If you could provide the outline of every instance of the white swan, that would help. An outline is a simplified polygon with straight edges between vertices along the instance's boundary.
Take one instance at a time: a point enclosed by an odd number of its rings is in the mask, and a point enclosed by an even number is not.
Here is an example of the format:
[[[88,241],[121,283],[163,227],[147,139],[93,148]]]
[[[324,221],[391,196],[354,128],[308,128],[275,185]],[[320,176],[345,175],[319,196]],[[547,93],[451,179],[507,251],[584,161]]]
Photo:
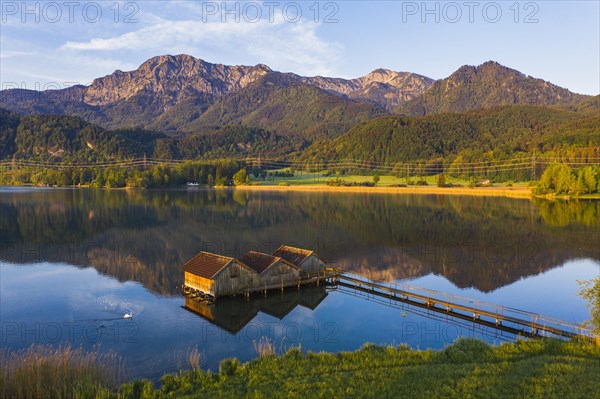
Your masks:
[[[126,319],[131,319],[133,317],[133,313],[127,313],[123,315],[123,318]]]

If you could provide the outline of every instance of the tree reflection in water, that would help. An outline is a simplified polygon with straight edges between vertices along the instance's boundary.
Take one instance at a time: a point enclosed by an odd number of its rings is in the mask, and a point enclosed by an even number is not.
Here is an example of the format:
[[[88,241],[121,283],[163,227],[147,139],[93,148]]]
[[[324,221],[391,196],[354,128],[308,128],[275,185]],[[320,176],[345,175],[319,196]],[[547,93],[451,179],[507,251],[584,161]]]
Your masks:
[[[576,258],[600,259],[600,201],[555,201],[499,198],[422,195],[251,192],[230,190],[181,190],[161,191],[69,189],[63,190],[31,190],[17,191],[2,189],[0,200],[0,236],[2,260],[24,264],[40,261],[59,261],[81,266],[91,266],[122,281],[135,279],[154,292],[165,295],[177,294],[182,281],[180,266],[201,249],[239,257],[249,249],[271,252],[282,243],[314,249],[320,256],[341,267],[386,280],[412,278],[432,273],[443,276],[459,287],[471,287],[488,292],[528,276],[540,273]]]

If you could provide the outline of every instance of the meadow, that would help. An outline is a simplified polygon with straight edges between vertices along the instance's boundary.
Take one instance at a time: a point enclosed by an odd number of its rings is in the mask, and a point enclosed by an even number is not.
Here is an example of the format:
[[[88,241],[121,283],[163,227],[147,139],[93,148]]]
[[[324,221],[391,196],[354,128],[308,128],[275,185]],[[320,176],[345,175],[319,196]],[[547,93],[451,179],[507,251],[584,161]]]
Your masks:
[[[54,349],[34,347],[17,353],[2,353],[1,397],[22,398],[109,398],[122,399],[145,398],[335,398],[358,397],[364,398],[431,397],[486,398],[600,398],[600,346],[589,341],[544,339],[524,340],[493,346],[475,339],[460,339],[442,350],[413,350],[405,345],[384,347],[367,344],[357,351],[334,353],[304,353],[298,348],[289,349],[286,353],[277,355],[269,342],[262,341],[256,347],[259,358],[243,364],[236,359],[222,360],[218,373],[200,369],[201,358],[197,350],[191,351],[188,358],[190,370],[164,376],[158,386],[147,380],[132,381],[116,388],[115,378],[122,366],[115,357],[82,352],[71,347]]]

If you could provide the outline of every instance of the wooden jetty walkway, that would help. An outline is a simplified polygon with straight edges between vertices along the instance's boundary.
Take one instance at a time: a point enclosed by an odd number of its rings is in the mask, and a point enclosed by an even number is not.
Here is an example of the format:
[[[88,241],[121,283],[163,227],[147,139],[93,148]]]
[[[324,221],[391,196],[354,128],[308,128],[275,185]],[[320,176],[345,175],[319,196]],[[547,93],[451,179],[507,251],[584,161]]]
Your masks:
[[[576,323],[572,323],[535,313],[433,290],[402,284],[388,283],[373,281],[363,276],[338,271],[338,273],[328,272],[332,276],[327,279],[332,288],[343,288],[362,293],[369,297],[385,299],[391,302],[401,302],[431,311],[448,315],[460,319],[514,334],[530,337],[551,336],[567,338],[583,338],[592,339],[596,336],[589,330]]]
[[[251,251],[239,260],[209,253],[201,252],[183,266],[186,278],[183,288],[184,296],[214,302],[218,296],[230,296],[243,295],[248,297],[259,292],[266,295],[268,291],[292,289],[307,284],[324,284],[331,288],[349,290],[355,293],[361,293],[369,299],[377,298],[394,303],[403,303],[422,309],[509,333],[528,337],[551,336],[567,338],[578,338],[597,339],[596,335],[578,324],[511,307],[494,304],[461,296],[409,285],[374,281],[358,274],[345,272],[339,268],[327,266],[311,251],[282,245],[275,256]],[[289,269],[283,278],[282,267]],[[285,256],[290,255],[288,260],[279,256],[279,252]],[[266,265],[259,264],[258,260],[266,260]],[[241,272],[246,278],[237,277]]]

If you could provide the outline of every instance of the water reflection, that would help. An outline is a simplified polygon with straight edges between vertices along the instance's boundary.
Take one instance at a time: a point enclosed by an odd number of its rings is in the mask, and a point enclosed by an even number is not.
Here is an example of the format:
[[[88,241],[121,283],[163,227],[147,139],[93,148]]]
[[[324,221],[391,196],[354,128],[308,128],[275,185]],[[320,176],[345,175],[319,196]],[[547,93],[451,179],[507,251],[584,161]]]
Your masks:
[[[281,320],[298,306],[313,310],[326,298],[328,294],[324,286],[308,285],[298,289],[289,289],[279,293],[271,293],[267,295],[254,295],[247,299],[240,296],[220,298],[216,301],[212,302],[188,296],[185,299],[185,308],[202,317],[211,323],[232,334],[236,334],[255,318],[259,312],[269,315]]]
[[[600,201],[547,202],[519,199],[417,195],[342,194],[330,193],[275,193],[220,190],[142,191],[117,191],[76,189],[17,191],[3,189],[0,193],[0,235],[2,260],[23,264],[42,261],[63,262],[79,266],[90,266],[121,281],[133,280],[162,295],[176,295],[182,282],[179,266],[199,251],[206,250],[237,257],[251,249],[270,253],[282,243],[314,249],[328,261],[349,270],[367,274],[376,279],[408,279],[433,274],[443,276],[460,288],[472,287],[484,292],[489,292],[528,276],[535,275],[562,264],[570,259],[587,258],[599,260]]]

